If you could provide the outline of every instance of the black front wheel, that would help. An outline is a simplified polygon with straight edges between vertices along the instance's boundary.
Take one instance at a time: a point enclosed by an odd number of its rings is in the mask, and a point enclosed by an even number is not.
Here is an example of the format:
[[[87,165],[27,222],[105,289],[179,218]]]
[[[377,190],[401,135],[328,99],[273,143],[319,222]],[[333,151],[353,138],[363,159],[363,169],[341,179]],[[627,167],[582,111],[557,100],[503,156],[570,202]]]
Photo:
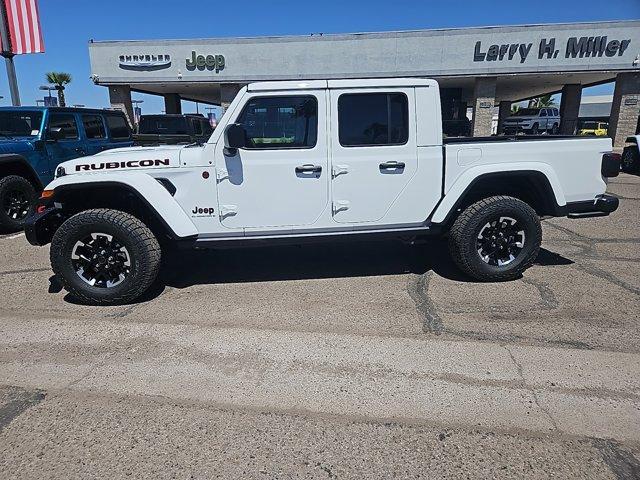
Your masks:
[[[449,248],[454,261],[462,271],[475,279],[483,281],[498,281],[518,278],[522,272],[531,266],[538,254],[542,238],[542,231],[538,215],[528,204],[516,198],[505,196],[494,196],[479,201],[466,208],[455,221],[450,231]]]
[[[22,229],[26,220],[34,211],[36,200],[36,194],[35,190],[29,181],[22,177],[13,175],[0,179],[0,230],[12,232]]]
[[[134,216],[121,211],[106,209],[95,209],[78,213],[64,222],[56,232],[53,238],[50,251],[52,268],[66,290],[84,303],[108,305],[126,303],[136,299],[148,290],[156,278],[160,265],[160,247],[157,240],[149,228]]]

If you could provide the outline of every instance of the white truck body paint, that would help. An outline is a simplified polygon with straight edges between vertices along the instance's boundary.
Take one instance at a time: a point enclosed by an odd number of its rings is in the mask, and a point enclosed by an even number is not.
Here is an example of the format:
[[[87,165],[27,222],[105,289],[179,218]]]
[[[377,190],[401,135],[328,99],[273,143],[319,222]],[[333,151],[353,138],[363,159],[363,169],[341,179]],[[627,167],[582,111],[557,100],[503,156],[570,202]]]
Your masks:
[[[494,172],[535,171],[545,176],[552,188],[556,204],[563,207],[567,202],[588,201],[605,192],[606,184],[600,172],[603,153],[611,150],[611,139],[595,138],[443,143],[442,127],[438,85],[434,80],[408,79],[364,79],[274,82],[261,82],[242,88],[223,116],[208,142],[202,146],[137,147],[113,150],[61,164],[68,175],[56,179],[46,189],[54,189],[63,185],[113,181],[125,184],[139,192],[161,215],[179,237],[197,236],[201,239],[270,238],[330,234],[341,235],[359,232],[409,231],[442,222],[468,187],[481,175]],[[235,155],[225,154],[223,133],[227,126],[237,121],[247,102],[257,97],[303,96],[313,96],[317,101],[317,143],[311,148],[253,149],[240,148]],[[338,100],[342,94],[400,93],[408,98],[408,142],[398,145],[344,147],[339,142]],[[321,167],[317,175],[296,174],[296,166],[311,165]],[[177,189],[172,197],[156,178],[167,178]],[[404,168],[383,169],[381,165],[390,162],[404,163]],[[158,165],[146,166],[148,160],[168,160]],[[88,172],[83,165],[93,165]]]

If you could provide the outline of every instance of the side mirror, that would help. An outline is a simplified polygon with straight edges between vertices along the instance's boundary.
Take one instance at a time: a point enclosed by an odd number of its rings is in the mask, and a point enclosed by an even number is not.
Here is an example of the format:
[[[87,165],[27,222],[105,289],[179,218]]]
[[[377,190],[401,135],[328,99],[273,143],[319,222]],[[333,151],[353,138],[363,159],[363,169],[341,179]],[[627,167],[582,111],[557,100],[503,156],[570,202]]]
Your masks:
[[[225,155],[232,156],[237,153],[237,149],[242,148],[246,146],[246,132],[244,128],[239,124],[230,124],[225,128],[224,137],[225,151]]]
[[[55,142],[64,138],[64,135],[61,127],[53,127],[55,128],[50,128],[47,132],[47,140]]]

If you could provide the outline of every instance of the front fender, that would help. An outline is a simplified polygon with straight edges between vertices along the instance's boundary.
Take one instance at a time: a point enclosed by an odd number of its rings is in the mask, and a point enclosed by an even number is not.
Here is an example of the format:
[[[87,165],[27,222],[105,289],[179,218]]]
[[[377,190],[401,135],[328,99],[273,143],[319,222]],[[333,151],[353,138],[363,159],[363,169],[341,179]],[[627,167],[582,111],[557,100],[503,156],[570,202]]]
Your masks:
[[[511,172],[535,172],[543,174],[549,182],[554,194],[556,204],[561,207],[566,205],[566,201],[564,193],[558,178],[554,171],[548,164],[533,162],[522,163],[496,164],[480,165],[470,168],[460,175],[454,183],[449,189],[438,206],[433,213],[431,219],[432,223],[442,223],[465,193],[473,184],[476,180],[485,175],[492,174],[501,174]]]
[[[59,177],[49,184],[45,189],[60,192],[71,189],[93,188],[114,186],[126,188],[132,192],[156,214],[157,218],[169,228],[176,238],[185,238],[194,236],[198,234],[197,229],[191,220],[163,185],[150,175],[140,172],[120,172],[116,173],[107,173],[76,175]]]

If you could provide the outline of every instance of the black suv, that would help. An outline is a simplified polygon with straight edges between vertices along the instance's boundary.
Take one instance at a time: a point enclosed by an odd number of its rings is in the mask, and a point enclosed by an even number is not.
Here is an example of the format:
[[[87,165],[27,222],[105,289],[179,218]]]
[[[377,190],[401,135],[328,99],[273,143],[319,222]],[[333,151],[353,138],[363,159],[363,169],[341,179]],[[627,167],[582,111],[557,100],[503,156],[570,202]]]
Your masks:
[[[165,114],[163,115],[142,115],[139,122],[137,132],[134,136],[134,144],[139,145],[177,144],[205,143],[214,131],[207,118],[200,114]]]

